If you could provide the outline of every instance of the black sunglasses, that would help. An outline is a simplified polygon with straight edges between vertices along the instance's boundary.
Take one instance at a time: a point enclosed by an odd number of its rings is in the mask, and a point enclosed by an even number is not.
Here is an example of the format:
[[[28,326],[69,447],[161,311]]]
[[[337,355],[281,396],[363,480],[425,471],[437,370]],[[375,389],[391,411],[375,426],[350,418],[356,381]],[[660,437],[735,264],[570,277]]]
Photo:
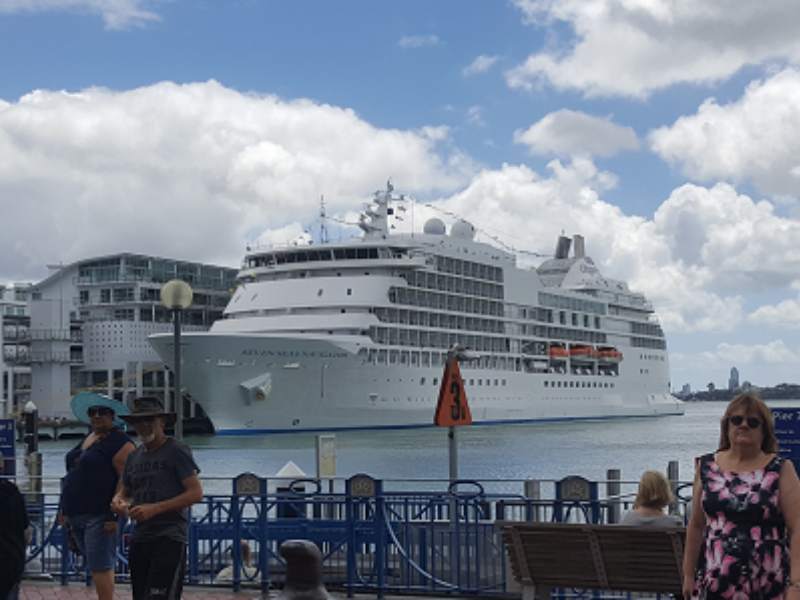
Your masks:
[[[746,418],[741,415],[735,415],[728,418],[732,425],[737,427],[740,426],[746,421],[748,428],[753,429],[759,428],[762,423],[760,419],[755,417],[748,417]]]
[[[113,415],[114,411],[107,407],[99,406],[96,406],[88,408],[87,413],[89,417],[100,416],[106,416]]]

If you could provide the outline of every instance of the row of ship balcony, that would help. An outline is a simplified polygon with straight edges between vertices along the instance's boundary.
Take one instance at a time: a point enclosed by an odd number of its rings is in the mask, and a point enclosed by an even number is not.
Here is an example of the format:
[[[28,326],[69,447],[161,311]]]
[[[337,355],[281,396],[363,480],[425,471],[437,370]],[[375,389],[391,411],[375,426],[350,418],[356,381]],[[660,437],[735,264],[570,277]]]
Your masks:
[[[21,366],[35,364],[49,363],[79,365],[83,363],[83,353],[78,351],[64,352],[31,352],[25,347],[3,347],[3,362],[10,365],[16,365]]]

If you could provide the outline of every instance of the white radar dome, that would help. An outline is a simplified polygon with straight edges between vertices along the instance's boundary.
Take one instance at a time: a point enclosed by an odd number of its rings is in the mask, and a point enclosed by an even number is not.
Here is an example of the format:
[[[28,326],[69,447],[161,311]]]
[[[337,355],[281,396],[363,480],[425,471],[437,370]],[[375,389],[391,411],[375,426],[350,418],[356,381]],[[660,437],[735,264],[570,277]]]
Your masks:
[[[474,238],[475,232],[475,227],[470,223],[464,220],[459,220],[452,226],[450,236],[457,238],[470,240]]]
[[[434,217],[425,222],[423,230],[425,234],[438,235],[444,235],[446,232],[445,223],[440,219]]]

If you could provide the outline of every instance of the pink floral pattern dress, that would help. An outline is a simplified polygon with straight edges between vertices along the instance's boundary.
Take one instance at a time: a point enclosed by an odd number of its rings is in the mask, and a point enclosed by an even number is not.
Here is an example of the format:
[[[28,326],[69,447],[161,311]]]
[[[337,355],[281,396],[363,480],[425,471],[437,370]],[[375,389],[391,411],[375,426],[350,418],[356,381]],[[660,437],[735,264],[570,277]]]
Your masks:
[[[696,580],[695,597],[732,600],[783,599],[789,570],[785,522],[779,505],[779,480],[783,458],[776,456],[763,469],[741,473],[721,470],[713,453],[700,457],[702,492],[702,505],[706,518],[703,549]]]

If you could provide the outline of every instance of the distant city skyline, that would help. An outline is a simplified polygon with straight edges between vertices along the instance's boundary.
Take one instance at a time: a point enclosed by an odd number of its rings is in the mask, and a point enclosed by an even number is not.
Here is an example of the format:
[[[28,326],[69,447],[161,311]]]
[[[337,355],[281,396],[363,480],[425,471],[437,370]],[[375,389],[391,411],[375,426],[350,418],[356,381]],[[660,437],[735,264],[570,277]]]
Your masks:
[[[354,235],[355,210],[388,180],[418,202],[396,227],[401,232],[435,214],[450,224],[458,214],[479,226],[478,239],[518,247],[522,263],[538,264],[535,254],[551,254],[558,232],[585,235],[587,252],[606,275],[625,280],[653,302],[668,338],[673,388],[687,381],[697,390],[714,380],[724,387],[733,363],[757,386],[793,380],[800,357],[800,260],[795,249],[800,227],[800,46],[794,24],[800,21],[800,4],[787,0],[745,5],[729,0],[671,4],[590,0],[480,2],[411,0],[403,3],[231,2],[196,3],[185,0],[19,0],[0,4],[0,200],[5,228],[0,239],[0,284],[45,279],[48,265],[121,252],[137,252],[238,267],[246,244],[284,242],[317,235],[320,197],[325,197],[331,238]]]

